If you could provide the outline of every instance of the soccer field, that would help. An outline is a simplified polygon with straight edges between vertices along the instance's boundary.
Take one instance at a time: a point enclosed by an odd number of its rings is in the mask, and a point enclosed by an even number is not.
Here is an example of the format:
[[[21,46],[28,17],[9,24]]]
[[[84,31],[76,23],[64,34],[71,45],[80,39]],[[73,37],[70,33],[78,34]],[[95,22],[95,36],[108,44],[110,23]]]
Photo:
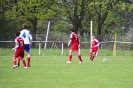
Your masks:
[[[72,64],[68,64],[64,63],[68,60],[68,56],[32,56],[31,59],[31,66],[33,66],[26,69],[23,68],[23,64],[21,63],[20,67],[14,68],[16,69],[11,69],[12,64],[13,65],[11,56],[1,56],[0,59],[0,88],[133,88],[133,58],[131,57],[117,57],[107,56],[108,62],[104,62],[102,61],[104,57],[100,56],[98,56],[93,60],[95,61],[90,61],[88,56],[82,56],[83,60],[83,64],[79,64],[79,59],[75,56],[73,56]]]

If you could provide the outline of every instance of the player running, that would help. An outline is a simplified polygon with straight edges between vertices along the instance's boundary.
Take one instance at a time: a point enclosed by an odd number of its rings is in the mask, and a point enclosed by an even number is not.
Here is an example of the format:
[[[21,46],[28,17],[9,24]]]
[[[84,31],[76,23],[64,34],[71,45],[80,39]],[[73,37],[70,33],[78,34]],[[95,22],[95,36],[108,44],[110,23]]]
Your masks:
[[[27,69],[26,64],[26,63],[24,59],[23,60],[24,56],[24,41],[20,36],[19,38],[20,32],[16,32],[16,36],[17,36],[15,40],[15,47],[11,49],[14,50],[15,50],[15,52],[13,58],[13,62],[14,64],[12,68],[16,68],[17,67],[16,60],[17,56],[18,58],[19,56],[22,61],[25,69],[26,67]]]
[[[69,60],[65,63],[71,63],[72,59],[72,53],[73,51],[76,52],[77,55],[80,61],[79,63],[81,64],[82,63],[82,59],[81,56],[78,51],[79,47],[80,47],[78,35],[76,34],[74,29],[72,29],[72,33],[70,35],[70,39],[68,43],[68,47],[71,43],[71,46],[69,52]]]
[[[32,43],[32,36],[30,31],[28,30],[26,29],[28,29],[28,25],[27,24],[23,24],[22,26],[23,30],[21,31],[20,32],[20,37],[22,37],[24,41],[25,46],[25,50],[27,53],[27,59],[28,63],[27,61],[27,67],[30,67],[30,53],[31,47],[30,47]],[[18,62],[18,67],[20,64],[20,62]],[[20,61],[20,59],[17,60]]]
[[[90,55],[90,59],[92,62],[98,50],[98,48],[100,44],[100,42],[94,37],[96,36],[91,36],[91,42]]]

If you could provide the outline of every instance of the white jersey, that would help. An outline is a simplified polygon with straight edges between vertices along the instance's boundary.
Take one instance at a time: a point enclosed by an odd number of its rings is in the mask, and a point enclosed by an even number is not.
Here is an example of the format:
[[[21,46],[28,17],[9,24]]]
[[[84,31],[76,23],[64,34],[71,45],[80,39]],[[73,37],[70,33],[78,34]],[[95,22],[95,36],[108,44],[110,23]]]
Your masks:
[[[30,43],[32,40],[32,36],[29,30],[25,29],[24,28],[21,32],[20,30],[20,37],[22,37],[24,41],[24,44],[30,44]]]

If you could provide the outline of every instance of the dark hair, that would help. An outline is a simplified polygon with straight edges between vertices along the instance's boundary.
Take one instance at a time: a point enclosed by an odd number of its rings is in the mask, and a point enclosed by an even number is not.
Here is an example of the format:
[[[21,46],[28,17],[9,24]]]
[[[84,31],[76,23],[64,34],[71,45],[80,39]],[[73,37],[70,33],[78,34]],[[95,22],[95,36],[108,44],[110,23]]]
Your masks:
[[[75,29],[71,29],[72,32],[75,32]]]
[[[19,30],[17,33],[16,31],[16,36],[19,36],[20,34]]]
[[[28,25],[27,24],[23,24],[22,27],[23,29],[27,29],[28,27]]]

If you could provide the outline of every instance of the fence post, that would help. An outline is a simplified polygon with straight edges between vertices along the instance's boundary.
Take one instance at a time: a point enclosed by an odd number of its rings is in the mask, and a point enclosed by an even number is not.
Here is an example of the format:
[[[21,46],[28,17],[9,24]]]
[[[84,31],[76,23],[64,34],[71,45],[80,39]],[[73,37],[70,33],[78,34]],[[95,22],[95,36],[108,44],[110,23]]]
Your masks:
[[[64,55],[64,43],[62,43],[62,55]]]
[[[39,57],[41,54],[41,42],[39,42]]]

